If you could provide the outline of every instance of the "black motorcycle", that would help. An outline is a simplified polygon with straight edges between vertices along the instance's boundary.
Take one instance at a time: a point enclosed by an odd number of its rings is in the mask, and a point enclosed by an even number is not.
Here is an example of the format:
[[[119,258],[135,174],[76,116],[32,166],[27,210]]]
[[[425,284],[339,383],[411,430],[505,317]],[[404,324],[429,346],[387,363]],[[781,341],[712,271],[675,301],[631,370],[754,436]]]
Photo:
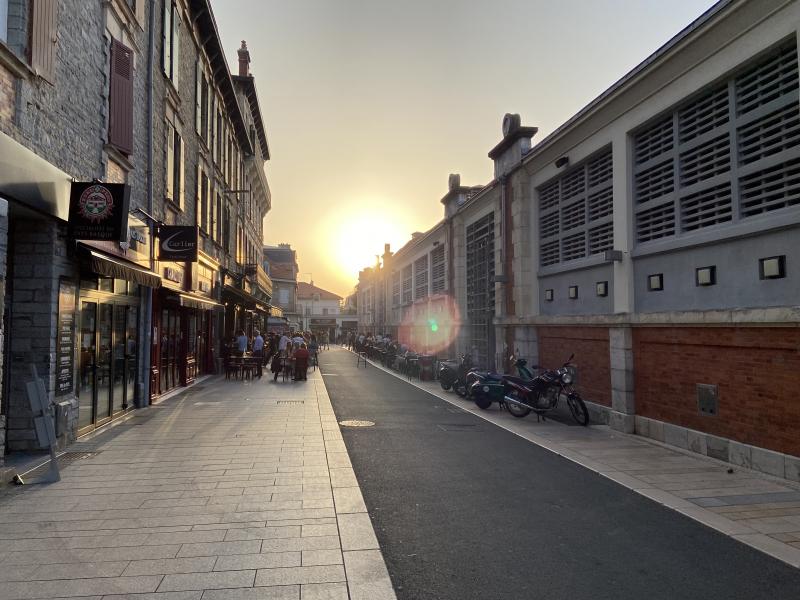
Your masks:
[[[439,367],[437,375],[442,389],[448,392],[452,387],[459,396],[466,397],[468,393],[467,382],[467,376],[472,368],[472,362],[469,354],[463,354],[459,362],[453,361],[441,361]]]
[[[539,376],[534,377],[522,359],[514,362],[521,377],[507,375],[503,376],[504,398],[500,401],[512,416],[520,418],[525,417],[532,411],[539,415],[543,415],[556,407],[562,396],[566,399],[567,404],[574,419],[581,425],[588,426],[589,416],[585,403],[572,385],[575,378],[575,369],[572,363],[573,355],[558,369],[546,370]],[[488,408],[493,401],[486,396],[476,397],[476,404],[481,408]]]

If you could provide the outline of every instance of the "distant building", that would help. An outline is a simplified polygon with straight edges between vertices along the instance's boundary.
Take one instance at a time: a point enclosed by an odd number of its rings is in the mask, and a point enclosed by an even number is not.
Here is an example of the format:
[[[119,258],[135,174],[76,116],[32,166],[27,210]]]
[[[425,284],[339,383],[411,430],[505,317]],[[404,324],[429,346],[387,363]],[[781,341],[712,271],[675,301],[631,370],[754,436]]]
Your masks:
[[[327,333],[330,340],[334,340],[341,330],[341,322],[342,318],[341,309],[342,297],[336,294],[313,285],[314,283],[298,282],[298,291],[297,296],[298,312],[300,312],[304,330],[316,333]]]
[[[300,314],[297,307],[297,278],[299,270],[296,251],[292,249],[290,244],[282,243],[276,246],[263,246],[263,265],[273,282],[273,304],[282,310],[282,317],[270,319],[270,327],[277,327],[300,328],[301,324]]]

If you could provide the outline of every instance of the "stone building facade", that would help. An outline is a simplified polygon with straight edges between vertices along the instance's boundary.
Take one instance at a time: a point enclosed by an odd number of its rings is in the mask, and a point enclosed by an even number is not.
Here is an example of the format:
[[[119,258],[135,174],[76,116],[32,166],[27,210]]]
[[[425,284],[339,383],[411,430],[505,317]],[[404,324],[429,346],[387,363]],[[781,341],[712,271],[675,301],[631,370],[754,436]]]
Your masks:
[[[800,480],[800,444],[790,432],[800,427],[800,405],[793,394],[800,357],[797,338],[800,241],[800,139],[798,53],[800,2],[721,1],[546,138],[533,142],[536,129],[524,127],[516,115],[505,115],[502,140],[490,153],[495,178],[460,205],[456,203],[437,227],[453,227],[447,268],[452,274],[448,291],[463,318],[455,350],[462,353],[476,347],[489,366],[503,370],[511,353],[545,366],[559,365],[573,352],[578,369],[578,388],[589,403],[594,421],[782,477]],[[390,277],[382,285],[391,294]]]
[[[226,284],[249,315],[268,314],[271,283],[256,259],[261,243],[263,217],[272,205],[263,165],[269,157],[265,131],[247,60],[234,78],[224,58],[210,3],[180,0],[87,2],[76,0],[8,0],[6,26],[0,33],[0,228],[3,319],[2,386],[0,393],[0,452],[39,448],[25,387],[34,366],[60,416],[57,431],[62,444],[149,402],[158,380],[161,300],[175,301],[175,382],[186,386],[193,343],[178,347],[206,316],[208,338],[202,342],[204,369],[211,372],[228,317],[222,307]],[[70,239],[67,226],[72,182],[96,182],[127,184],[130,193],[126,240],[118,243]],[[196,174],[204,160],[214,176],[220,234],[200,236],[200,260],[195,263],[159,264],[155,246],[163,224],[201,225],[199,207],[205,207]],[[214,66],[215,123],[221,123],[218,150],[213,156],[201,133],[199,64]],[[231,245],[222,244],[226,226]],[[248,210],[239,209],[245,196]]]

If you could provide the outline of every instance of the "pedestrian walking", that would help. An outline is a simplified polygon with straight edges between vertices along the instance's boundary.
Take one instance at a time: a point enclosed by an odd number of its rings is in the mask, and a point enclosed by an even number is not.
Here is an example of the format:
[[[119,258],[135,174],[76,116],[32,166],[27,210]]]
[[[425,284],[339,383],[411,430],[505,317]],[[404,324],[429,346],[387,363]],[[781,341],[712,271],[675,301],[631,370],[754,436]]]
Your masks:
[[[249,340],[245,334],[244,330],[240,330],[239,334],[236,340],[238,356],[243,356],[247,349]]]
[[[260,332],[256,329],[252,347],[253,351],[253,356],[257,358],[257,367],[256,376],[260,379],[263,374],[263,370],[264,340]]]

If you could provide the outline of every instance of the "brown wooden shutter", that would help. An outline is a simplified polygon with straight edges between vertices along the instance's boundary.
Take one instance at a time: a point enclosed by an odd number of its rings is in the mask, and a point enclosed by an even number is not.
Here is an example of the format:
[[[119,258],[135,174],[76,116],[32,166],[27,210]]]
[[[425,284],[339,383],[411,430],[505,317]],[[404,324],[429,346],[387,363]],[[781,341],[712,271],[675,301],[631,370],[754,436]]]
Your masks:
[[[31,41],[30,56],[31,64],[37,75],[51,83],[55,83],[55,65],[57,34],[57,20],[58,4],[57,0],[33,0],[31,15]]]
[[[178,165],[178,178],[179,192],[177,201],[182,210],[184,208],[185,186],[185,174],[184,165],[185,161],[184,150],[184,144],[181,136],[177,136],[177,151],[179,164]]]
[[[196,225],[202,227],[202,220],[201,216],[202,210],[202,169],[200,164],[198,164],[196,174],[197,178],[196,185],[196,194],[195,209]]]
[[[133,149],[133,51],[117,40],[112,40],[111,51],[111,69],[109,99],[109,143],[124,153],[130,155]]]
[[[175,150],[174,146],[175,136],[174,129],[171,124],[168,123],[166,129],[166,152],[165,169],[166,173],[165,192],[165,198],[172,200],[174,200],[174,184],[175,165],[174,161],[175,155]]]
[[[195,123],[196,133],[200,135],[202,133],[201,129],[202,123],[202,89],[203,75],[202,64],[199,59],[196,66],[196,92],[195,115]]]
[[[172,11],[172,2],[168,0],[164,1],[164,9],[162,25],[162,65],[164,73],[171,78],[172,58],[171,46],[172,38],[172,23],[171,19]]]

